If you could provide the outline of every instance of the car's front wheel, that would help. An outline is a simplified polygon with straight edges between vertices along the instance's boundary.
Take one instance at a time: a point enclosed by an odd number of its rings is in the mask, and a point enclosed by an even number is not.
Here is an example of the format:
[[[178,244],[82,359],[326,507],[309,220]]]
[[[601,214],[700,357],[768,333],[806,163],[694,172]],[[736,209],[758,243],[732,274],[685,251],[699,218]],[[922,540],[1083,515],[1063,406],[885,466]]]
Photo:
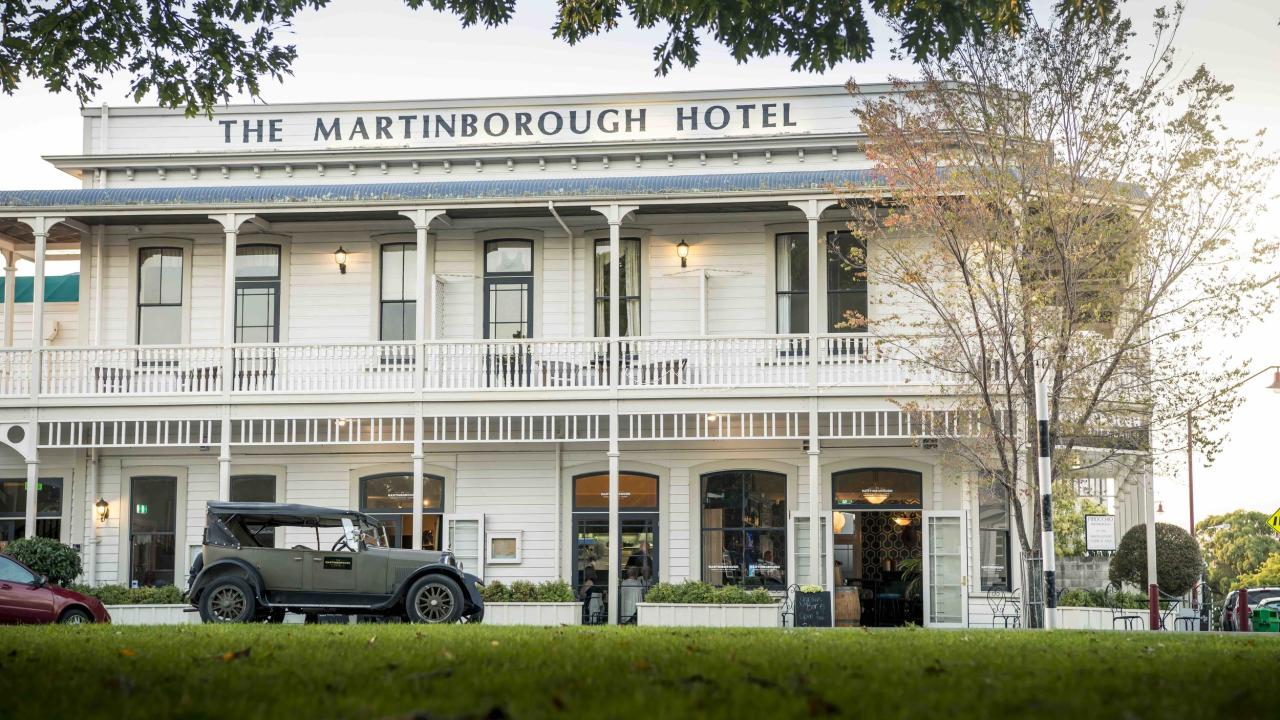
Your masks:
[[[70,608],[61,615],[58,621],[61,624],[73,625],[84,624],[89,624],[93,622],[92,616],[85,610],[78,608]]]
[[[463,593],[458,584],[449,577],[441,575],[428,575],[418,580],[411,586],[406,594],[406,615],[411,622],[440,624],[458,621],[463,609]]]
[[[199,608],[202,620],[206,623],[235,623],[246,622],[254,617],[255,609],[254,593],[248,583],[238,577],[225,577],[214,580],[201,596]]]

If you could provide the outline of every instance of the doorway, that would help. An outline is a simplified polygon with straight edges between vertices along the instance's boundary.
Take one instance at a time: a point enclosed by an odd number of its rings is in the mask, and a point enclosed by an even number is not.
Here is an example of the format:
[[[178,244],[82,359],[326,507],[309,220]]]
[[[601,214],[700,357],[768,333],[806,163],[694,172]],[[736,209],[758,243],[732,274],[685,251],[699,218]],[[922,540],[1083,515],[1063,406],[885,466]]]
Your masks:
[[[608,578],[611,563],[617,563],[619,584],[614,590],[619,593],[619,623],[634,624],[637,604],[659,577],[659,546],[658,478],[650,474],[619,473],[619,502],[620,548],[610,549],[608,526],[608,473],[592,473],[573,478],[572,536],[573,579],[574,591],[583,604],[583,624],[603,624],[607,622]]]
[[[924,618],[924,598],[922,474],[888,467],[841,471],[832,476],[832,535],[835,620],[837,625],[891,627],[913,624],[922,626]]]

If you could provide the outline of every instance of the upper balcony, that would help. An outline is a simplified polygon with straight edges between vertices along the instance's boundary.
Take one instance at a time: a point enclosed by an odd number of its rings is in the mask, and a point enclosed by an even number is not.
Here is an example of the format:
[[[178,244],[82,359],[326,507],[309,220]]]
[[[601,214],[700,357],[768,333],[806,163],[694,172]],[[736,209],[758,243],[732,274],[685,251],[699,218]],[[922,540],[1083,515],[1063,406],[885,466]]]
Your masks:
[[[32,350],[0,350],[0,398],[11,404],[39,401],[121,400],[143,398],[172,401],[226,398],[247,402],[331,397],[334,393],[399,398],[421,391],[433,398],[547,391],[563,396],[579,390],[592,396],[612,389],[631,396],[773,391],[787,395],[846,388],[922,389],[939,381],[903,359],[903,340],[846,334],[817,336],[816,355],[810,357],[808,337],[794,335],[624,338],[619,340],[592,339],[316,344],[239,344],[231,347],[228,359],[222,346],[54,347],[39,351],[39,392],[32,390]],[[617,358],[616,385],[611,368],[611,358]]]

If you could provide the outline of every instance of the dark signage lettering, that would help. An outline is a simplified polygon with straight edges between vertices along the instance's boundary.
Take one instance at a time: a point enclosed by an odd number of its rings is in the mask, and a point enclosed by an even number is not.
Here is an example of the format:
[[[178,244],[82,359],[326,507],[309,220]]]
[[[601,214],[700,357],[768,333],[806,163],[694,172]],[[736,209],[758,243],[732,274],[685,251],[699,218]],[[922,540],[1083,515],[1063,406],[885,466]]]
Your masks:
[[[343,118],[335,117],[315,117],[312,142],[342,142],[484,137],[497,138],[513,134],[518,137],[553,137],[568,133],[584,135],[593,131],[604,134],[647,133],[648,108],[610,108],[531,111],[494,111],[480,115],[473,113],[379,115],[347,117],[348,131],[344,133]],[[790,102],[775,103],[750,103],[730,105],[682,106],[670,108],[677,133],[685,132],[787,128],[798,126]],[[285,118],[218,120],[224,144],[284,143]]]

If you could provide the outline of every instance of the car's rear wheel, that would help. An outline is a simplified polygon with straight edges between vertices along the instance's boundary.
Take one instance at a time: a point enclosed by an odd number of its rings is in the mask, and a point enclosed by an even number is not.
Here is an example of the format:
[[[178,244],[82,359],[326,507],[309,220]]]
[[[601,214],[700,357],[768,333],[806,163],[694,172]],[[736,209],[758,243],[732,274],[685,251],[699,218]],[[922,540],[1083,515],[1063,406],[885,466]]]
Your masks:
[[[59,624],[70,625],[89,624],[93,622],[92,616],[85,610],[78,608],[71,608],[62,613],[59,619]]]
[[[254,617],[255,609],[254,595],[248,583],[238,577],[226,577],[213,580],[201,596],[199,609],[202,620],[207,623],[235,623],[246,622]]]
[[[409,589],[406,595],[406,615],[411,622],[439,624],[456,622],[462,614],[463,606],[463,593],[458,584],[449,577],[442,575],[428,575],[416,581]]]

